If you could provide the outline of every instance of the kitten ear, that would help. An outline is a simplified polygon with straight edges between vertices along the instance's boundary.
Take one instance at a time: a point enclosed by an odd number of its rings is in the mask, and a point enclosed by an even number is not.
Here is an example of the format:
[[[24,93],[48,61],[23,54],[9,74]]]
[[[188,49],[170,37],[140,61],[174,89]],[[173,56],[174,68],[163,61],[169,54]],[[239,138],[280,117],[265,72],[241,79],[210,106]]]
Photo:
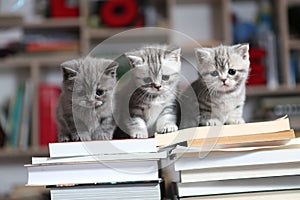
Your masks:
[[[63,76],[63,80],[72,80],[77,76],[78,72],[79,64],[79,60],[78,60],[72,59],[74,60],[70,60],[63,63],[61,65]]]
[[[113,61],[106,67],[108,68],[106,68],[104,73],[107,75],[111,76],[113,78],[117,77],[116,76],[116,71],[119,66],[119,63],[118,63],[114,61]]]
[[[166,58],[170,60],[174,59],[176,61],[180,61],[181,49],[180,47],[174,46],[172,48],[168,50],[166,54]]]
[[[237,44],[239,45],[234,45],[233,47],[236,52],[245,60],[248,60],[249,58],[249,44]]]
[[[125,57],[126,56],[128,60],[130,65],[132,68],[135,67],[135,66],[143,63],[143,59],[138,55],[134,52],[130,52],[132,53],[125,53]]]
[[[211,56],[211,49],[207,48],[196,48],[195,51],[195,55],[197,59],[197,60],[201,61],[209,59]]]

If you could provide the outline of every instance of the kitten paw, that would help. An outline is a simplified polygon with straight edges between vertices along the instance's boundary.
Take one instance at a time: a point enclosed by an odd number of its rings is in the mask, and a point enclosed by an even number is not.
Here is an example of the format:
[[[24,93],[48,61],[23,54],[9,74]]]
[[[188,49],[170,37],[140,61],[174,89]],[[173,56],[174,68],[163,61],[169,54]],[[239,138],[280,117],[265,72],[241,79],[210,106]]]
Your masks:
[[[245,122],[243,118],[238,118],[236,119],[231,119],[227,120],[225,124],[244,124]]]
[[[207,120],[200,122],[200,126],[219,126],[224,124],[218,119],[210,119],[208,120]]]
[[[167,125],[164,126],[164,127],[159,130],[158,131],[159,134],[169,133],[170,132],[174,132],[178,130],[178,129],[177,125],[171,124]]]
[[[112,135],[106,134],[95,134],[93,135],[92,136],[92,140],[111,140],[112,139]]]
[[[78,134],[74,134],[73,139],[72,137],[73,141],[91,141],[92,139],[89,133],[76,133]]]
[[[58,137],[58,141],[61,142],[69,142],[70,141],[70,137],[66,135],[59,135]]]
[[[131,138],[138,138],[136,139],[141,138],[148,138],[148,133],[143,133],[142,132],[138,133],[130,134]]]

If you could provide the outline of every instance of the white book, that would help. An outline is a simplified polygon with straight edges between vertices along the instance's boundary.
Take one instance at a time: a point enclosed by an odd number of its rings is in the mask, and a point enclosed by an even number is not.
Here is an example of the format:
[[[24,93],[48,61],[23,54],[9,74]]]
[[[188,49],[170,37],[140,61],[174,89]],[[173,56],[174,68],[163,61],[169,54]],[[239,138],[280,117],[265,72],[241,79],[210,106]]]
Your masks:
[[[217,181],[201,182],[189,183],[177,183],[177,189],[179,198],[180,197],[196,196],[207,195],[226,194],[235,193],[252,192],[267,191],[282,190],[293,189],[300,189],[300,176],[283,176],[281,177],[271,177],[265,178],[245,179],[231,180]]]
[[[274,177],[283,176],[296,175],[300,175],[300,161],[295,163],[282,163],[276,164],[256,165],[248,166],[226,167],[221,167],[204,169],[186,170],[181,171],[178,173],[179,177],[181,183],[209,181],[226,180],[240,179],[253,178]]]
[[[61,187],[51,188],[50,191],[51,196],[51,200],[70,200],[68,199],[77,200],[87,200],[85,199],[94,200],[124,200],[128,199],[133,200],[161,200],[160,187],[158,180],[157,183],[130,183],[126,184],[96,185],[83,186],[67,187]]]
[[[162,152],[158,152],[140,153],[120,154],[114,154],[94,155],[85,156],[65,157],[52,158],[50,157],[32,157],[32,164],[47,164],[64,163],[85,162],[109,161],[124,161],[145,160],[156,160],[160,159],[165,158],[167,157],[167,153],[168,152],[164,151]]]
[[[103,154],[115,154],[128,153],[157,152],[157,150],[154,138],[149,138],[145,139],[134,139],[112,140],[93,141],[75,142],[53,143],[49,143],[49,149],[50,157],[53,158],[62,157],[83,156]]]
[[[183,157],[175,158],[174,162],[175,170],[176,171],[211,168],[222,167],[244,166],[255,165],[270,164],[281,163],[285,163],[300,162],[300,148],[293,148],[289,149],[281,148],[283,149],[279,149],[260,151],[233,152],[226,152],[214,155],[210,155],[202,157],[192,156],[194,157]]]
[[[233,194],[217,195],[205,196],[191,197],[181,198],[179,199],[186,200],[270,200],[268,199],[277,200],[295,200],[300,199],[300,190],[281,190],[279,191],[273,191],[259,192],[243,193]]]
[[[50,164],[24,165],[27,169],[28,173],[28,178],[27,185],[37,186],[48,185],[74,184],[95,183],[118,182],[135,181],[154,180],[158,180],[158,165],[157,160],[143,160],[139,161],[104,161],[92,162],[72,163]]]

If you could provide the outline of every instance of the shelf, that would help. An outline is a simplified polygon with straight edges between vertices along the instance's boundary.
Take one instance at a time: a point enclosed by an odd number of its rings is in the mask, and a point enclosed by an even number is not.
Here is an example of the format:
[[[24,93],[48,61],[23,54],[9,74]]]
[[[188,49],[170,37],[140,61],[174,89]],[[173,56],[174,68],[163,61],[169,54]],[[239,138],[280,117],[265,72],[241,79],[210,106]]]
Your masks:
[[[19,26],[23,24],[23,20],[22,17],[21,17],[17,15],[0,15],[0,26],[7,27]]]
[[[289,42],[289,46],[291,50],[300,50],[300,39],[290,39]]]
[[[50,19],[43,19],[40,21],[29,23],[27,22],[23,23],[23,27],[26,28],[42,28],[40,29],[49,28],[66,28],[79,27],[82,22],[82,19],[80,18],[54,18]]]
[[[119,37],[123,39],[126,38],[139,38],[158,37],[168,37],[168,33],[165,32],[163,28],[159,29],[149,29],[145,31],[142,31],[143,34],[142,35],[138,28],[135,34],[133,31],[127,32],[126,31],[134,29],[135,28],[100,28],[96,29],[90,29],[88,30],[88,34],[91,39],[98,39],[107,38],[121,33],[123,34]]]
[[[55,53],[44,55],[20,55],[11,57],[3,58],[5,59],[0,59],[0,68],[15,67],[28,67],[32,65],[32,63],[36,63],[41,65],[39,66],[48,65],[54,65],[59,64],[67,60],[73,59],[79,57],[78,53],[73,52],[55,52]]]
[[[0,149],[0,159],[7,158],[27,157],[38,156],[49,156],[49,152],[48,147],[41,147],[37,148],[31,148],[26,150],[16,149]]]
[[[259,96],[274,96],[287,95],[291,95],[300,94],[300,84],[296,85],[298,86],[293,87],[283,86],[279,86],[278,88],[274,89],[270,89],[265,86],[248,86],[246,91],[246,95],[250,97]]]

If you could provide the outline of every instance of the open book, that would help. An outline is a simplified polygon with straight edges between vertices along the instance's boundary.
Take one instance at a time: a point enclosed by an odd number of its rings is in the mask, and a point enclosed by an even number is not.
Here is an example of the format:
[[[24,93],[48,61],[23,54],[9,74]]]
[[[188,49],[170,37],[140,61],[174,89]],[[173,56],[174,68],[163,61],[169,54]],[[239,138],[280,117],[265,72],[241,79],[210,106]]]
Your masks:
[[[290,127],[289,119],[287,117],[283,117],[276,120],[270,121],[247,123],[243,124],[231,125],[215,126],[197,127],[185,129],[170,133],[166,134],[156,134],[155,137],[157,147],[163,147],[184,142],[186,142],[188,146],[199,146],[212,144],[221,145],[228,145],[246,143],[262,142],[288,140],[296,137],[295,136],[294,132]]]

